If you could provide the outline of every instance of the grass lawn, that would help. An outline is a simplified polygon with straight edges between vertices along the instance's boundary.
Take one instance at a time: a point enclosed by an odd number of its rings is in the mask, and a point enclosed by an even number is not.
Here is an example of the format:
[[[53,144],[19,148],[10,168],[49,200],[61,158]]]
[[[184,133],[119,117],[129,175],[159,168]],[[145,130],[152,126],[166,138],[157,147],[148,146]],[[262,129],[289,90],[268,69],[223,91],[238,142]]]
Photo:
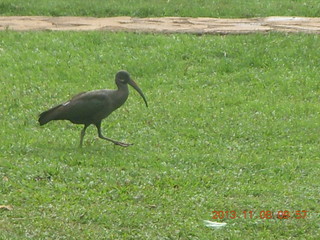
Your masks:
[[[97,32],[20,32],[2,31],[0,35],[0,100],[1,104],[0,125],[0,205],[12,206],[13,210],[0,209],[0,239],[299,239],[319,239],[319,170],[320,94],[319,69],[320,35],[286,35],[282,34],[229,36],[162,35]],[[135,144],[127,148],[118,147],[98,138],[94,127],[88,128],[83,149],[78,148],[81,127],[65,121],[52,122],[42,128],[37,124],[38,113],[82,91],[105,88],[115,88],[114,75],[120,69],[128,70],[144,92],[150,105],[147,109],[138,94],[132,90],[127,103],[103,122],[103,131],[106,136]],[[275,212],[289,210],[292,217],[288,219],[263,219],[265,211]],[[214,220],[212,211],[236,211],[238,219],[226,218]],[[228,223],[224,229],[216,230],[205,227],[203,220],[221,221]],[[303,210],[308,211],[305,219],[295,219],[293,212]]]
[[[210,17],[258,17],[284,15],[285,16],[301,16],[320,17],[320,4],[319,0],[300,1],[296,0],[226,0],[168,0],[94,0],[87,1],[81,0],[26,0],[1,0],[0,5],[0,15],[49,15],[56,16],[75,15],[105,17],[112,16],[127,15],[136,17],[167,16]]]

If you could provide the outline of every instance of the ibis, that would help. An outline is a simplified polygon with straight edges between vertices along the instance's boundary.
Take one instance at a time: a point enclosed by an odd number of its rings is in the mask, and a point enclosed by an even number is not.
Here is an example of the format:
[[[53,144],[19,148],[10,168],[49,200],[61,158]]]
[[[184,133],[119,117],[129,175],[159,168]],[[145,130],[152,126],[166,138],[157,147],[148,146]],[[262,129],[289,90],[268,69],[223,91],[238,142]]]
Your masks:
[[[93,124],[97,129],[99,138],[109,141],[124,148],[133,144],[120,142],[104,136],[101,131],[101,124],[102,120],[109,116],[111,113],[123,105],[126,101],[129,95],[128,84],[134,88],[140,95],[148,108],[148,104],[142,91],[136,83],[131,78],[128,72],[123,70],[116,73],[115,80],[118,89],[114,90],[105,89],[83,92],[76,95],[69,100],[50,109],[41,113],[38,120],[41,126],[53,120],[68,120],[75,124],[83,124],[84,126],[80,135],[80,146],[81,148],[87,127]]]

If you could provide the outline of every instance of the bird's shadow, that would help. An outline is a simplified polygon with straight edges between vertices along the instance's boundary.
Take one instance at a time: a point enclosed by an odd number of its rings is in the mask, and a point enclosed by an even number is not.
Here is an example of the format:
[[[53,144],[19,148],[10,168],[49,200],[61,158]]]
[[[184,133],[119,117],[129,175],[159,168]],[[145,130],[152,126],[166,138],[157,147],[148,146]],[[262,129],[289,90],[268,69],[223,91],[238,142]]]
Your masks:
[[[51,145],[47,143],[40,144],[33,150],[36,152],[42,152],[45,148],[47,151],[56,152],[54,153],[60,152],[67,153],[65,152],[72,153],[97,153],[97,151],[124,151],[128,150],[134,146],[134,145],[126,147],[124,147],[118,146],[112,143],[106,142],[99,143],[98,140],[93,140],[88,142],[84,142],[82,148],[78,143],[66,144],[51,144]]]

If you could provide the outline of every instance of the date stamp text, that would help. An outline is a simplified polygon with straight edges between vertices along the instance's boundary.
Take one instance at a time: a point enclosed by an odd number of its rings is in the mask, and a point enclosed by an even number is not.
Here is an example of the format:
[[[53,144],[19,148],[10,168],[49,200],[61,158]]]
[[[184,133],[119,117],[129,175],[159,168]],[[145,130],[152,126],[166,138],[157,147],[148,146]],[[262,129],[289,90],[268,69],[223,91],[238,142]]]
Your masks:
[[[276,211],[265,210],[259,211],[248,210],[242,211],[237,211],[233,210],[229,211],[223,211],[219,210],[221,211],[212,211],[213,217],[212,215],[212,219],[240,219],[238,218],[247,219],[303,219],[307,218],[307,215],[308,211],[306,210],[302,210],[290,211],[286,210]]]

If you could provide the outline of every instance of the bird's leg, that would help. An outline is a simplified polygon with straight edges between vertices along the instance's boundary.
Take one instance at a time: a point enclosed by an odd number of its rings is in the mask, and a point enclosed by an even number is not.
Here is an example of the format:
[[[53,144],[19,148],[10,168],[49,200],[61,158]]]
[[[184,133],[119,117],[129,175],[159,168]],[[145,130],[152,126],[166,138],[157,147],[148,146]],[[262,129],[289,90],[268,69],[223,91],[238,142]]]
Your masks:
[[[81,132],[80,137],[80,147],[82,147],[83,141],[84,135],[85,137],[85,132],[87,128],[89,125],[85,125]]]
[[[98,123],[94,125],[97,127],[98,133],[99,138],[109,141],[115,144],[116,145],[122,146],[123,147],[127,147],[131,145],[132,145],[134,144],[120,142],[103,136],[101,132],[101,123]]]

